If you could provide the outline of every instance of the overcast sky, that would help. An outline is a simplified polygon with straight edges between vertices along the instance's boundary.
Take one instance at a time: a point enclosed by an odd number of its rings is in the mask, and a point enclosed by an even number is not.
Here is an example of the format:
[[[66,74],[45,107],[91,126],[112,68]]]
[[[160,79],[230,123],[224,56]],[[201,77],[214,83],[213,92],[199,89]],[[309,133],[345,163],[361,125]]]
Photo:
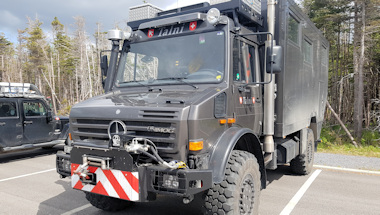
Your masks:
[[[109,1],[105,0],[1,0],[0,13],[0,32],[4,33],[6,38],[13,42],[17,42],[17,29],[25,29],[27,26],[27,17],[34,19],[37,17],[43,23],[42,28],[47,36],[51,30],[51,23],[56,16],[68,29],[69,33],[73,32],[75,20],[72,17],[79,16],[83,16],[86,21],[86,27],[88,35],[92,35],[95,31],[97,22],[102,23],[104,32],[115,27],[115,23],[122,27],[124,27],[127,20],[129,7],[131,7],[143,4],[143,0],[113,0]],[[146,1],[163,9],[171,9],[179,6],[201,2],[204,2],[208,0],[148,0]]]

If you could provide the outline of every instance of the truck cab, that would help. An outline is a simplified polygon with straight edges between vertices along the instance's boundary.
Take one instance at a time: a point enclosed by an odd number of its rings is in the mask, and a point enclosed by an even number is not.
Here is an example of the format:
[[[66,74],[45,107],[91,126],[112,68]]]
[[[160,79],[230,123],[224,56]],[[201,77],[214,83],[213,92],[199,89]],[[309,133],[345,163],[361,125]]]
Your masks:
[[[10,83],[1,82],[0,107],[0,133],[2,134],[0,137],[0,148],[1,152],[11,151],[21,149],[40,147],[48,148],[60,143],[65,142],[64,138],[58,140],[61,134],[60,125],[61,127],[61,122],[58,118],[54,116],[46,98],[43,96],[35,86],[30,84]]]
[[[324,111],[319,108],[325,104],[327,69],[321,69],[320,58],[316,57],[311,71],[302,65],[304,50],[297,45],[293,48],[287,32],[281,31],[295,24],[287,21],[298,14],[298,33],[300,38],[301,18],[309,29],[303,34],[315,37],[308,42],[315,43],[315,52],[329,45],[319,32],[291,1],[256,1],[232,0],[212,5],[205,3],[157,13],[154,18],[143,19],[130,22],[126,31],[113,30],[107,33],[112,45],[110,59],[102,57],[102,70],[105,94],[90,99],[74,106],[70,114],[71,133],[73,144],[69,151],[57,153],[57,171],[64,176],[71,176],[73,189],[86,191],[86,198],[95,206],[104,210],[117,210],[130,206],[129,201],[153,201],[158,194],[182,196],[184,203],[190,202],[195,194],[204,192],[204,208],[206,213],[257,214],[260,191],[266,187],[266,170],[288,163],[297,174],[308,174],[312,169],[314,148],[318,140]],[[294,104],[301,104],[297,108],[298,114],[293,111]],[[300,92],[293,91],[294,87],[299,87]],[[289,113],[296,117],[288,120]],[[275,22],[274,15],[279,21]],[[301,79],[301,83],[294,82]]]

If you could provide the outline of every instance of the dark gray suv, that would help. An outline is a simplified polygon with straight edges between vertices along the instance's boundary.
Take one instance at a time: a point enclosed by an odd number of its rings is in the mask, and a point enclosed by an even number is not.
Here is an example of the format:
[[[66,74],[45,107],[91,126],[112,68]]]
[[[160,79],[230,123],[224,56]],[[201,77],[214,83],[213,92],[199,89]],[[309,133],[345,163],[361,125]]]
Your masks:
[[[54,115],[46,99],[33,84],[28,84],[6,83],[2,82],[0,85],[1,88],[0,99],[0,152],[11,151],[21,149],[40,147],[48,148],[60,143],[64,143],[67,137],[68,123],[68,118],[61,117],[62,120]]]

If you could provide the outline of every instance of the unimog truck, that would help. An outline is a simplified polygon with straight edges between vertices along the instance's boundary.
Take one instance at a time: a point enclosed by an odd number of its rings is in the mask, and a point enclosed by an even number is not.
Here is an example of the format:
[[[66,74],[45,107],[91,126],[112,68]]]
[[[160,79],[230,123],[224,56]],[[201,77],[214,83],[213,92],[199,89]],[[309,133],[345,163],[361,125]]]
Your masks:
[[[201,194],[204,202],[203,208],[206,214],[258,214],[260,190],[267,187],[266,169],[274,170],[280,165],[289,164],[294,173],[303,175],[311,173],[315,148],[319,140],[324,116],[327,94],[329,43],[292,0],[233,0],[228,1],[213,1],[170,10],[152,13],[141,13],[141,9],[158,9],[150,4],[133,8],[140,10],[139,15],[147,17],[129,22],[125,31],[112,30],[107,33],[113,47],[109,58],[104,54],[101,64],[105,94],[89,99],[74,106],[70,114],[70,128],[72,144],[57,154],[57,170],[63,177],[70,176],[73,188],[85,192],[90,203],[96,207],[105,210],[119,210],[133,206],[132,202],[145,202],[155,200],[157,194],[183,196],[183,203],[190,203],[196,194]]]

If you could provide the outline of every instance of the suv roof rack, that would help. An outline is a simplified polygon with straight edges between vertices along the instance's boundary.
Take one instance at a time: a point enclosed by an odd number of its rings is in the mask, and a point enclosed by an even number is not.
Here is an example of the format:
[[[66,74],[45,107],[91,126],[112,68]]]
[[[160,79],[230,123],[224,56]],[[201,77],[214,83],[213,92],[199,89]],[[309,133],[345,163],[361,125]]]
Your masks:
[[[0,97],[26,97],[30,98],[32,97],[34,98],[39,97],[44,97],[37,87],[35,85],[28,83],[18,83],[4,82],[0,82]]]

